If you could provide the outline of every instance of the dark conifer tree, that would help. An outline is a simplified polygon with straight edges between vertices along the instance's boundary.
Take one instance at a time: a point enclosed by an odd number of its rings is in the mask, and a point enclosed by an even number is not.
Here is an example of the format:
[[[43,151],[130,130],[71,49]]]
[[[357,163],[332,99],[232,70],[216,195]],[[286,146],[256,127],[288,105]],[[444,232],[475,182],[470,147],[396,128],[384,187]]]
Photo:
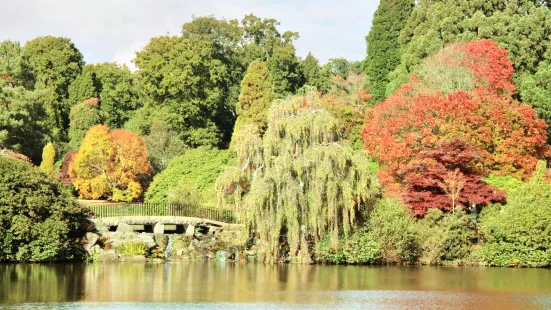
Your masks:
[[[381,0],[378,8],[374,15],[372,27],[366,39],[367,45],[367,57],[364,70],[366,77],[366,83],[373,97],[373,103],[379,102],[385,99],[386,87],[389,81],[388,74],[392,71],[399,65],[401,56],[400,51],[399,37],[401,31],[404,27],[415,5],[415,0]]]

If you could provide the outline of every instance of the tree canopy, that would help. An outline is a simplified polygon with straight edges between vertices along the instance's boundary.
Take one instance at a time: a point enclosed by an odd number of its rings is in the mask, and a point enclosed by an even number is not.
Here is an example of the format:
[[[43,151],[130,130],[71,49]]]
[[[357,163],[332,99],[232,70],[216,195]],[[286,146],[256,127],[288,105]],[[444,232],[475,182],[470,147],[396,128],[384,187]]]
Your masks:
[[[241,91],[238,104],[236,110],[238,117],[237,121],[240,126],[248,124],[256,124],[262,133],[266,130],[267,124],[267,112],[271,103],[275,98],[272,79],[267,66],[261,60],[255,60],[250,64],[246,74],[241,82]]]
[[[551,18],[551,10],[539,1],[489,1],[421,0],[416,6],[400,35],[400,43],[402,47],[401,62],[391,75],[391,82],[387,90],[387,94],[391,94],[402,84],[406,82],[410,73],[414,73],[417,67],[426,58],[433,55],[449,43],[479,39],[492,39],[508,52],[510,58],[513,62],[517,77],[527,72],[533,74],[537,69],[540,63],[551,58],[551,51],[547,43],[551,38],[551,31],[548,26]]]
[[[259,134],[258,128],[254,125],[244,126],[235,136],[234,147],[238,160],[238,166],[226,169],[217,181],[217,189],[221,202],[226,201],[228,195],[232,196],[237,210],[241,215],[241,221],[258,233],[267,246],[267,261],[280,259],[279,244],[279,235],[284,232],[288,239],[290,260],[310,261],[310,254],[307,245],[309,241],[318,242],[323,234],[329,233],[332,245],[336,246],[341,231],[348,235],[358,217],[358,213],[372,205],[379,187],[369,168],[369,160],[339,142],[339,133],[336,119],[319,105],[319,95],[315,92],[310,92],[303,96],[293,96],[283,101],[272,104],[268,114],[268,129],[262,139]]]
[[[411,76],[409,83],[401,87],[396,93],[380,104],[368,110],[366,118],[368,120],[363,132],[366,150],[384,166],[380,173],[383,183],[408,186],[407,177],[407,166],[414,160],[420,159],[420,155],[436,148],[446,140],[457,139],[462,141],[478,154],[475,161],[471,161],[468,165],[478,170],[481,177],[490,172],[501,175],[510,175],[525,179],[531,175],[539,158],[543,158],[546,153],[546,124],[536,116],[535,111],[528,105],[519,103],[513,100],[514,85],[512,81],[513,68],[505,50],[500,48],[492,40],[484,40],[452,44],[422,64],[420,68],[420,74]],[[456,165],[451,165],[448,169],[461,168]],[[388,189],[399,190],[392,185]]]
[[[45,100],[45,107],[48,117],[48,126],[59,140],[68,126],[69,107],[66,101],[69,96],[69,87],[72,82],[80,73],[84,64],[83,56],[70,39],[61,37],[46,36],[36,38],[27,42],[24,46],[22,52],[22,60],[30,75],[29,81],[29,85],[36,89],[48,89],[48,95]]]
[[[116,201],[133,201],[137,199],[143,194],[144,188],[143,183],[150,176],[151,168],[147,160],[148,156],[144,139],[131,132],[119,129],[111,131],[104,125],[95,125],[88,131],[76,156],[70,164],[69,173],[75,187],[81,197],[87,199],[107,198]]]

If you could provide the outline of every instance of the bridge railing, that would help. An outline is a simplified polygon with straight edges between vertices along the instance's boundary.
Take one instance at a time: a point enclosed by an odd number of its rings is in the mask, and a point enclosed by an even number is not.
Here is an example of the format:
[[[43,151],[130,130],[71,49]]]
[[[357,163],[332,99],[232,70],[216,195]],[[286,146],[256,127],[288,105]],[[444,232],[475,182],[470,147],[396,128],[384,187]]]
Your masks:
[[[98,204],[86,205],[93,213],[93,218],[98,218],[126,216],[173,216],[192,217],[203,218],[228,223],[236,223],[236,219],[233,211],[229,209],[222,209],[215,207],[208,207],[195,205],[175,203],[115,203],[111,204]]]

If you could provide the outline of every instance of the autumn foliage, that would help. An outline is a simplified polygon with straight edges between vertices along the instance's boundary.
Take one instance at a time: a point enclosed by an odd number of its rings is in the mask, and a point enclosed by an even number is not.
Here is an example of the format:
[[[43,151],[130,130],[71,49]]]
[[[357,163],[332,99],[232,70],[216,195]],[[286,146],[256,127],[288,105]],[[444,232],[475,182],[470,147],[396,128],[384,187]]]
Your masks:
[[[479,169],[479,163],[484,157],[466,143],[460,140],[449,140],[441,143],[432,148],[419,152],[414,159],[410,160],[403,172],[403,179],[407,187],[404,193],[404,200],[416,214],[423,215],[427,213],[429,209],[433,208],[452,211],[459,206],[471,208],[505,200],[505,193],[483,182],[484,173]]]
[[[90,128],[83,140],[81,148],[69,167],[69,175],[73,180],[73,184],[78,191],[81,198],[90,199],[107,198],[114,201],[132,201],[138,199],[144,191],[144,181],[151,175],[151,168],[147,160],[148,156],[144,139],[131,132],[119,129],[111,131],[104,125],[97,125]]]
[[[485,203],[499,199],[501,194],[484,187],[480,177],[491,173],[498,175],[510,175],[524,180],[533,173],[539,158],[544,158],[546,151],[546,124],[536,117],[536,113],[530,106],[514,101],[512,97],[515,89],[512,79],[513,68],[505,50],[500,48],[491,39],[450,45],[423,64],[415,75],[393,95],[383,102],[366,112],[366,125],[362,132],[366,149],[382,166],[380,173],[381,180],[391,192],[403,194],[407,203],[419,214],[423,214],[428,207],[449,210],[451,203],[444,193],[443,188],[435,184],[418,184],[429,182],[443,182],[443,176],[458,167],[467,179],[461,202],[465,205]],[[442,150],[447,147],[446,156],[463,156],[461,165],[434,159],[434,153]],[[466,198],[471,186],[484,191],[479,195],[488,195],[484,199]],[[434,193],[434,186],[440,189]]]
[[[78,153],[78,151],[72,151],[68,153],[67,153],[63,159],[60,167],[59,172],[56,176],[57,179],[65,186],[72,186],[74,181],[71,177],[69,173],[69,169],[74,159]]]

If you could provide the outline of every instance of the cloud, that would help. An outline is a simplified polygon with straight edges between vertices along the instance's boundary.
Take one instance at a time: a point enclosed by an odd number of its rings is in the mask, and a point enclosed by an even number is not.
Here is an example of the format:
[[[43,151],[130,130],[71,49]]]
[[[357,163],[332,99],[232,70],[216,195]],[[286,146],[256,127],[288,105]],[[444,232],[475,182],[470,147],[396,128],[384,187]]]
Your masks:
[[[190,1],[186,0],[102,0],[92,1],[56,0],[19,0],[3,3],[0,13],[0,40],[10,39],[24,42],[38,36],[50,35],[70,37],[85,56],[85,60],[90,63],[108,61],[115,61],[131,65],[130,61],[134,56],[134,52],[144,46],[151,37],[179,33],[183,24],[191,20],[193,14],[198,16],[213,15],[229,19],[242,18],[245,14],[252,13],[258,16],[274,18],[281,22],[280,30],[291,30],[300,32],[300,38],[296,43],[298,55],[304,56],[310,51],[323,62],[330,58],[343,57],[353,60],[363,59],[365,55],[365,36],[369,30],[373,14],[379,1],[342,0],[338,1],[319,0],[315,1],[289,1],[235,0],[231,1],[213,0]]]
[[[135,58],[136,52],[140,51],[148,42],[142,41],[140,42],[135,42],[131,43],[129,47],[125,48],[118,49],[115,53],[113,61],[119,64],[124,64],[128,66],[130,70],[134,71],[137,69],[135,65],[132,61]]]

